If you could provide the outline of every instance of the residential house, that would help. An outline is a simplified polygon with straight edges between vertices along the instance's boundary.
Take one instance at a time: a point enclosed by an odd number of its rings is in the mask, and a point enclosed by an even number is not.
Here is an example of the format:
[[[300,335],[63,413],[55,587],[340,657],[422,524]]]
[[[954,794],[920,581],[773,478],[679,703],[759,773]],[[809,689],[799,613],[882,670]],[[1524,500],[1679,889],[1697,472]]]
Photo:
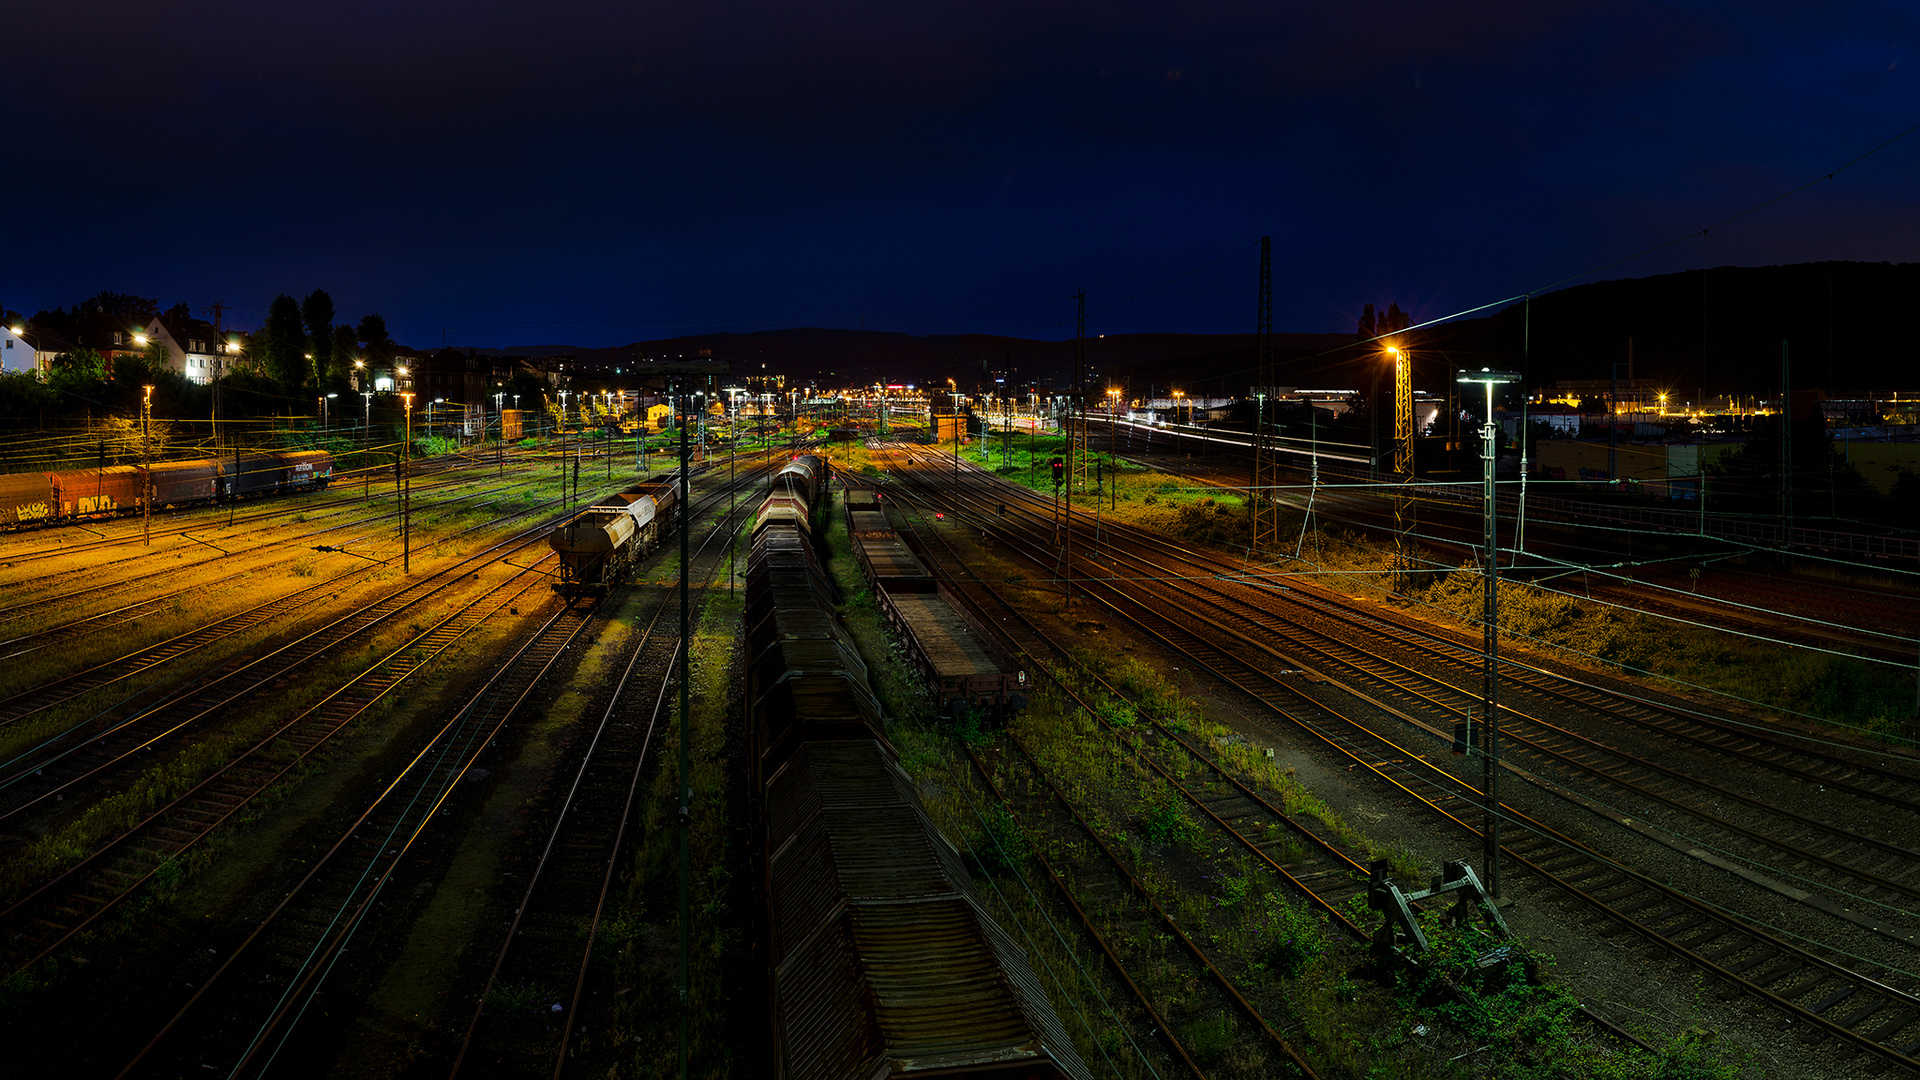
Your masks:
[[[0,368],[9,371],[35,371],[43,376],[49,370],[53,358],[63,352],[71,351],[74,346],[66,337],[55,331],[21,324],[4,329],[4,342],[0,344]]]
[[[237,336],[222,341],[210,322],[190,317],[156,316],[148,322],[145,332],[147,339],[160,341],[168,352],[168,368],[196,383],[208,383],[225,372],[240,349]]]

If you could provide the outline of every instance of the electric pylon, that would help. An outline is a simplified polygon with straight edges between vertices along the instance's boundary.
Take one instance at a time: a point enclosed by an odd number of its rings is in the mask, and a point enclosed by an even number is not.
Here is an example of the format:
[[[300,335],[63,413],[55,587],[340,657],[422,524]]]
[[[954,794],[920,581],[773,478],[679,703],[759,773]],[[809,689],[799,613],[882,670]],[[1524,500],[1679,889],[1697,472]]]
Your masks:
[[[1275,547],[1279,541],[1278,504],[1276,497],[1281,485],[1279,462],[1267,439],[1266,401],[1273,397],[1276,380],[1272,342],[1273,320],[1271,263],[1271,237],[1261,237],[1256,332],[1258,356],[1257,384],[1254,388],[1257,406],[1254,440],[1255,463],[1252,489],[1249,494],[1251,521],[1251,546],[1255,551]]]
[[[1068,601],[1073,599],[1072,508],[1073,493],[1076,487],[1085,488],[1089,472],[1087,457],[1084,401],[1085,355],[1085,294],[1083,288],[1075,293],[1076,309],[1075,369],[1066,418],[1066,434],[1065,505],[1061,567]]]

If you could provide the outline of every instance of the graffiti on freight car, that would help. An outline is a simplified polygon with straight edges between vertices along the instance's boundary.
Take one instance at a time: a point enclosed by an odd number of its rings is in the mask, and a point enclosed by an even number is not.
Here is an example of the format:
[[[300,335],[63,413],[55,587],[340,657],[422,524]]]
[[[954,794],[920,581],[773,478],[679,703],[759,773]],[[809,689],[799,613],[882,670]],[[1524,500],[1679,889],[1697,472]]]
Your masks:
[[[44,502],[16,506],[15,511],[18,520],[24,522],[42,520],[51,515],[51,507]]]
[[[92,497],[83,497],[78,500],[78,513],[86,514],[114,510],[117,505],[110,495],[100,495]]]

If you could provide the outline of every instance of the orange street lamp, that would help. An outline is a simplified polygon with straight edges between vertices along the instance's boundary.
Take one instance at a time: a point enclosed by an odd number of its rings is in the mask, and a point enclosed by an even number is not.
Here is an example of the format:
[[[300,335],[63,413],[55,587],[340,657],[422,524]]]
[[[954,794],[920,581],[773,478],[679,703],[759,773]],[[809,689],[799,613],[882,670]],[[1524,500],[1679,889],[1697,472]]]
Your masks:
[[[150,546],[151,540],[150,528],[153,487],[150,466],[150,429],[152,385],[144,385],[143,390],[142,423],[143,481],[143,529],[145,546]]]
[[[404,400],[404,439],[400,461],[403,520],[403,575],[410,573],[410,437],[411,404],[414,393],[404,392],[400,394]]]

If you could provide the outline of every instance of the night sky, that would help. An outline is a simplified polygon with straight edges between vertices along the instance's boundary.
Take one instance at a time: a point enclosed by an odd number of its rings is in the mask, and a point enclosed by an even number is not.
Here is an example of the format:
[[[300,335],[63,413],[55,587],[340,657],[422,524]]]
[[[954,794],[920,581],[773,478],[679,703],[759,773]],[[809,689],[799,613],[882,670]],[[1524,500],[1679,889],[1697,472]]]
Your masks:
[[[7,132],[0,190],[8,225],[0,304],[29,313],[111,290],[200,306],[223,298],[242,329],[257,326],[274,294],[329,289],[343,319],[379,310],[397,339],[414,346],[607,345],[682,334],[805,326],[1067,338],[1075,288],[1087,289],[1089,333],[1252,331],[1259,235],[1274,236],[1276,323],[1280,330],[1350,330],[1363,304],[1396,301],[1422,321],[1564,282],[1799,260],[1920,260],[1920,131],[1785,200],[1693,239],[1583,278],[1587,271],[1710,225],[1827,174],[1920,122],[1920,9],[1911,3],[1072,4],[1043,2],[634,4],[630,2],[282,3],[38,0],[10,9],[0,108]]]

